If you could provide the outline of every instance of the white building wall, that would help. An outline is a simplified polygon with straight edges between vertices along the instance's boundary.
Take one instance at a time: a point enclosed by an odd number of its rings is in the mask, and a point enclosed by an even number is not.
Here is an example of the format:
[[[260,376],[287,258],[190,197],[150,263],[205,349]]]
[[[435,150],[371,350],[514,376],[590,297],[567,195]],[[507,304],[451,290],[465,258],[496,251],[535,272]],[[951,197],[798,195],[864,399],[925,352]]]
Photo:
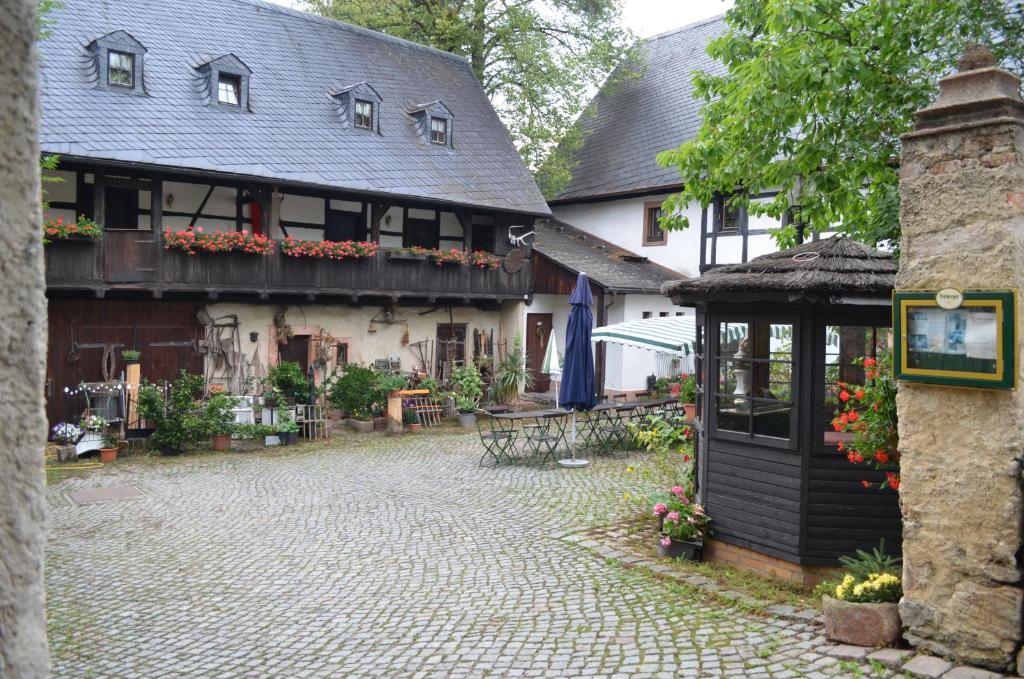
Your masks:
[[[689,277],[699,276],[701,237],[701,207],[693,202],[684,210],[690,225],[686,230],[668,232],[665,245],[643,245],[645,204],[664,201],[670,194],[659,195],[625,198],[620,200],[552,206],[552,211],[556,218],[623,248],[642,255],[655,262]],[[718,264],[742,262],[742,237],[738,234],[720,234],[717,239],[715,260]],[[748,237],[747,259],[776,251],[777,248],[770,234],[759,234]],[[779,228],[780,221],[771,217],[749,215],[748,230]],[[710,228],[714,221],[713,207],[709,206],[707,220]],[[711,242],[709,238],[707,260],[711,262]]]
[[[645,391],[647,375],[658,374],[657,353],[635,348],[606,342],[606,360],[605,387],[608,392]],[[623,295],[606,298],[606,303],[615,300],[607,309],[608,325],[642,318],[644,312],[650,312],[655,316],[661,315],[694,314],[693,308],[674,306],[668,298],[653,295]],[[565,353],[565,335],[570,309],[567,296],[557,295],[537,294],[525,310],[526,314],[535,313],[553,313],[552,321],[559,352]],[[597,309],[592,305],[592,310],[596,325]],[[529,331],[524,327],[523,332]]]
[[[652,261],[688,276],[699,276],[701,210],[699,205],[688,206],[686,213],[690,221],[690,226],[687,230],[667,232],[667,241],[664,245],[644,246],[643,241],[645,203],[664,201],[670,194],[626,198],[621,200],[553,206],[552,210],[555,217],[576,227],[623,248],[647,257]]]

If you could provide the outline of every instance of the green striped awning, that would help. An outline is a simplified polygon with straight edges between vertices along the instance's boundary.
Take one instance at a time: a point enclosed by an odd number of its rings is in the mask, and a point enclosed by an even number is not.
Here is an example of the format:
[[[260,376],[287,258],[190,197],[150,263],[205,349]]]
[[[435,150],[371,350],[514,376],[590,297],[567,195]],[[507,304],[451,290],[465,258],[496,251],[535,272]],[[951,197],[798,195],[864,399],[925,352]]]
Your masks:
[[[694,316],[671,316],[634,320],[597,328],[592,333],[592,341],[604,341],[679,356],[688,356],[694,352],[693,346],[696,339],[696,329]]]

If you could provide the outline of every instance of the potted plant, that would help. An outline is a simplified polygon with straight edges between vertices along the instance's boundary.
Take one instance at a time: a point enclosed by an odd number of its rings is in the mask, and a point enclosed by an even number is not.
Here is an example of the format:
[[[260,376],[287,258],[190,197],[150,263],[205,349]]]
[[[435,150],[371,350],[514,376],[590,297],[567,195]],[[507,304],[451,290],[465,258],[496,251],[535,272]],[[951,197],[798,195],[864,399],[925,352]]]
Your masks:
[[[54,440],[60,444],[57,454],[58,461],[63,462],[70,462],[77,459],[77,451],[75,445],[82,436],[82,429],[75,425],[70,423],[60,423],[53,428]]]
[[[495,384],[497,395],[503,403],[514,404],[518,402],[518,397],[520,393],[533,387],[535,382],[533,374],[527,367],[527,361],[521,338],[517,335],[514,340],[512,349],[508,352],[506,358],[498,363],[495,372]]]
[[[694,421],[696,417],[696,380],[694,375],[682,375],[678,397],[684,408],[685,416],[688,421]]]
[[[408,428],[410,432],[417,432],[421,430],[422,426],[418,419],[417,411],[413,408],[405,408],[403,411],[403,419],[404,423]]]
[[[217,451],[225,451],[231,449],[231,435],[233,431],[234,419],[234,409],[238,403],[238,399],[225,393],[221,392],[212,394],[203,405],[202,414],[203,423],[207,429],[212,440],[212,448]]]
[[[483,382],[476,365],[470,362],[466,365],[453,370],[451,376],[451,384],[455,391],[455,403],[460,424],[466,428],[474,427],[476,420],[475,411],[483,394]]]
[[[704,536],[710,521],[702,506],[696,503],[682,486],[676,485],[666,493],[661,493],[654,497],[655,503],[652,511],[659,523],[658,551],[661,556],[691,560],[700,560]]]
[[[128,364],[136,364],[140,361],[141,352],[136,350],[122,350],[122,356],[123,360]]]
[[[898,602],[902,595],[900,572],[900,559],[885,554],[884,541],[870,552],[858,549],[854,557],[840,557],[840,563],[849,571],[839,583],[823,583],[815,590],[823,593],[823,608],[827,638],[842,643],[872,647],[893,646],[898,644],[902,631]]]
[[[99,453],[100,459],[102,463],[111,463],[116,460],[118,452],[118,443],[119,439],[116,433],[108,431],[102,434],[101,441],[102,441]]]
[[[294,445],[297,441],[299,429],[299,425],[295,420],[292,412],[289,408],[282,411],[281,418],[276,427],[278,437],[282,445]]]

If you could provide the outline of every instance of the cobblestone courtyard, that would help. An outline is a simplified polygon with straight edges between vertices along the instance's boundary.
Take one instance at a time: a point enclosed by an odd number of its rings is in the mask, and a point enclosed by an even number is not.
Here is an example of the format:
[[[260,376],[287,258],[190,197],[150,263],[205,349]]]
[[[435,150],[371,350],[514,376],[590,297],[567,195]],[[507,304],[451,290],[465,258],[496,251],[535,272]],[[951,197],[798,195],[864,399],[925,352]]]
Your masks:
[[[484,677],[544,676],[819,677],[840,674],[840,661],[825,654],[819,628],[744,612],[604,558],[565,538],[612,518],[631,487],[624,460],[602,460],[589,469],[478,468],[479,445],[472,434],[426,434],[398,439],[350,435],[301,450],[208,456],[154,462],[130,461],[49,487],[48,609],[55,677]],[[69,493],[97,486],[129,486],[142,497],[84,504],[74,503]]]

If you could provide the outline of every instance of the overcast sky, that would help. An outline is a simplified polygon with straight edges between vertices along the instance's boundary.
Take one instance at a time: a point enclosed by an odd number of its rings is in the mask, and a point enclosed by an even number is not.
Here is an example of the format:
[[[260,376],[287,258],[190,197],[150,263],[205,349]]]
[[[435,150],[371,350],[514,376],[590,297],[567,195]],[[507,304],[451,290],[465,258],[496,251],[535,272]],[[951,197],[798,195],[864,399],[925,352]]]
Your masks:
[[[732,0],[623,0],[622,16],[624,25],[640,37],[647,37],[668,31],[681,26],[723,13],[733,5]]]
[[[639,37],[646,37],[665,32],[702,19],[723,13],[732,6],[734,0],[623,0],[623,24]],[[279,4],[301,9],[303,4],[301,0],[270,0]]]

